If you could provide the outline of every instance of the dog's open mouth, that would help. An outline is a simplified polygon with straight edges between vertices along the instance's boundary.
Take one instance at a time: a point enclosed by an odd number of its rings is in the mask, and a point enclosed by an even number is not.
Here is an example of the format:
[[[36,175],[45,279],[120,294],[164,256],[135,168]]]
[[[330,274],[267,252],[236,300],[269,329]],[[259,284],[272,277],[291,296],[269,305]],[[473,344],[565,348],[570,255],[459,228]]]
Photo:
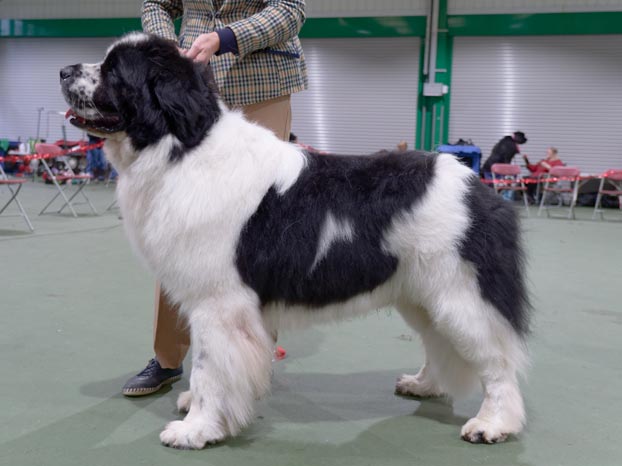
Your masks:
[[[102,115],[95,119],[87,119],[76,114],[73,109],[69,109],[65,114],[65,118],[71,118],[70,123],[81,129],[95,131],[101,133],[111,134],[123,130],[123,123],[119,115]]]

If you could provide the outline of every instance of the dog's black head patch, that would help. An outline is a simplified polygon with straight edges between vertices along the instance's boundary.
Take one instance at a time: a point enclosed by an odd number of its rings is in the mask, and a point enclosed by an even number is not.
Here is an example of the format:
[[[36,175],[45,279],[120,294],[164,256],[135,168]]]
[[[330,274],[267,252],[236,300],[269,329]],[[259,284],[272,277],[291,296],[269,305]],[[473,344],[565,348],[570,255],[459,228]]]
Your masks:
[[[70,103],[74,115],[73,124],[99,134],[126,131],[134,147],[139,150],[158,141],[165,136],[172,133],[183,145],[171,153],[171,159],[179,158],[185,151],[198,145],[219,117],[220,109],[210,70],[205,65],[197,64],[181,55],[175,43],[158,37],[144,34],[134,34],[121,39],[110,48],[104,61],[99,65],[75,65],[61,69],[61,82],[66,100]]]

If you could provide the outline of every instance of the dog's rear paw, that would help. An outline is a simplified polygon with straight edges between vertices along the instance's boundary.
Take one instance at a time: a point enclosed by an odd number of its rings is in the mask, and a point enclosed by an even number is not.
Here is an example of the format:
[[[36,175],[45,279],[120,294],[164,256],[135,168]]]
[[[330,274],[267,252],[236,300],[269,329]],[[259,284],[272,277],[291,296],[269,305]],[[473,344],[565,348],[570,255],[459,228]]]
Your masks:
[[[490,444],[499,443],[505,441],[508,436],[508,432],[504,432],[502,428],[494,423],[480,419],[476,417],[471,419],[462,427],[461,434],[462,439],[471,443],[483,443]]]
[[[170,447],[181,449],[202,449],[208,444],[215,443],[224,439],[225,434],[200,424],[194,422],[180,421],[174,421],[169,423],[160,435],[160,439],[163,444]]]
[[[180,394],[177,400],[177,408],[180,412],[185,413],[187,413],[190,409],[191,404],[192,400],[192,394],[190,390],[180,393]]]
[[[442,391],[432,383],[421,381],[417,375],[407,375],[405,374],[398,378],[395,388],[395,394],[403,396],[428,397],[438,397],[443,396]]]

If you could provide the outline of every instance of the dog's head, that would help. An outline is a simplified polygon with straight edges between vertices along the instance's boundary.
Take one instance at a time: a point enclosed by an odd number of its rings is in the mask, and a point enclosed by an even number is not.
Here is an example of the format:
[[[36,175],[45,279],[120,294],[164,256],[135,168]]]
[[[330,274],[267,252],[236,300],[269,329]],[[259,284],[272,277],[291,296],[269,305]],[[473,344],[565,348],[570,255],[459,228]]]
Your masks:
[[[60,72],[60,80],[64,97],[71,107],[67,116],[72,116],[71,123],[95,135],[107,137],[129,137],[134,148],[139,150],[170,134],[174,135],[186,149],[198,145],[220,114],[219,104],[209,68],[193,62],[179,53],[175,43],[158,37],[141,33],[132,33],[121,38],[109,48],[103,61],[97,64],[77,64],[63,68]]]

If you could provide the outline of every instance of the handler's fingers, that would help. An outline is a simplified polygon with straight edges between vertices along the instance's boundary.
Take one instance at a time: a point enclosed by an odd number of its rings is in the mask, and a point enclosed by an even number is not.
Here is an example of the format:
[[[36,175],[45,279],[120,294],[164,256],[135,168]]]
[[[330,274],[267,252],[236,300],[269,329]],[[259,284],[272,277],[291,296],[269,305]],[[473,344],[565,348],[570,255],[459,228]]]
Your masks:
[[[212,55],[208,50],[205,50],[200,53],[194,59],[195,63],[196,62],[208,63]]]
[[[185,52],[185,56],[194,60],[201,51],[201,49],[200,44],[199,46],[197,42],[195,42],[190,49]]]

